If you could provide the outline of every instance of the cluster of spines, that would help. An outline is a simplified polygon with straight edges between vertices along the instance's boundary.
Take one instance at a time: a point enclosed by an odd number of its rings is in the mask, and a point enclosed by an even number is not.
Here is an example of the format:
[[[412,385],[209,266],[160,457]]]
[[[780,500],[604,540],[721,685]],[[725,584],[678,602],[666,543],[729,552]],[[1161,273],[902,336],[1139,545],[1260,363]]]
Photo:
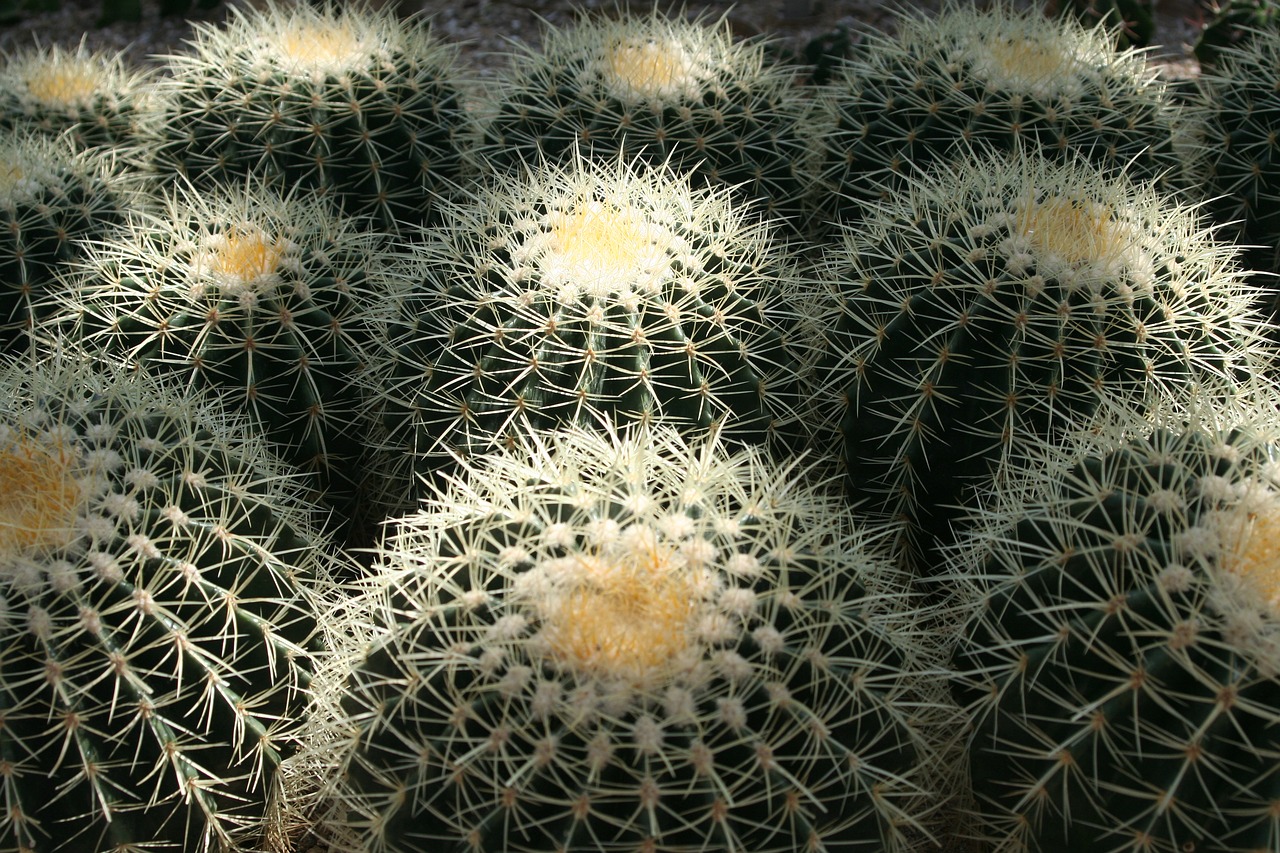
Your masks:
[[[466,120],[455,50],[435,38],[424,19],[399,20],[389,8],[377,12],[367,4],[314,6],[270,3],[258,10],[231,9],[232,19],[217,27],[198,25],[188,51],[167,57],[166,74],[158,85],[161,120],[155,123],[155,168],[176,169],[200,187],[235,184],[251,178],[286,192],[302,187],[331,195],[347,213],[372,216],[383,229],[394,230],[427,220],[438,197],[453,193],[462,171],[460,140]]]
[[[1215,241],[1192,208],[1128,179],[1107,174],[1086,163],[1058,164],[1034,154],[969,156],[911,180],[898,197],[868,211],[863,224],[827,250],[820,268],[842,307],[826,327],[831,390],[818,398],[845,410],[820,413],[814,420],[840,423],[851,495],[870,516],[909,523],[917,557],[946,539],[969,490],[982,487],[1023,439],[1049,438],[1111,406],[1141,409],[1159,388],[1172,392],[1220,375],[1242,380],[1263,371],[1272,359],[1265,325],[1251,308],[1251,293],[1230,245]]]
[[[955,690],[974,721],[968,752],[979,822],[990,849],[1055,853],[1094,847],[1138,851],[1203,850],[1236,853],[1274,849],[1279,840],[1273,818],[1280,787],[1275,771],[1280,665],[1280,485],[1273,402],[1231,420],[1220,413],[1143,422],[1129,415],[1057,442],[1027,443],[1024,467],[992,491],[972,514],[948,581],[976,592],[977,611],[962,631]]]
[[[520,439],[522,431],[576,423],[597,426],[662,420],[688,430],[721,425],[726,437],[749,444],[800,442],[803,429],[795,415],[808,343],[804,314],[818,297],[783,244],[772,242],[770,228],[734,205],[727,189],[696,188],[672,170],[578,160],[569,166],[504,179],[479,191],[467,204],[448,205],[447,223],[433,230],[402,277],[414,280],[389,337],[386,362],[375,377],[387,428],[388,484],[404,483],[403,462],[412,461],[419,476],[434,476],[460,456],[465,458]]]
[[[945,709],[928,674],[935,650],[917,626],[904,575],[852,523],[837,492],[807,480],[803,465],[772,463],[756,449],[731,452],[713,438],[688,442],[670,428],[636,429],[625,435],[572,428],[536,436],[525,449],[494,452],[460,474],[444,492],[388,527],[369,586],[345,606],[342,634],[369,640],[320,692],[316,752],[326,758],[327,815],[317,832],[358,850],[616,851],[642,849],[754,851],[913,849],[931,822],[928,790],[943,774],[937,738]]]
[[[278,462],[220,412],[139,377],[98,367],[94,371],[7,360],[0,376],[0,623],[4,720],[0,847],[25,851],[152,849],[188,853],[256,848],[276,769],[293,748],[314,652],[316,598],[329,571],[308,504],[300,499]]]
[[[813,183],[813,147],[804,118],[808,109],[795,68],[767,61],[765,43],[735,40],[727,22],[683,21],[655,11],[646,16],[625,15],[618,19],[581,17],[570,29],[545,28],[540,49],[515,53],[504,83],[494,88],[480,105],[482,131],[478,152],[483,169],[507,174],[548,163],[565,165],[581,155],[611,161],[620,158],[667,166],[687,174],[700,185],[733,187],[744,204],[773,219],[798,227],[802,206]]]

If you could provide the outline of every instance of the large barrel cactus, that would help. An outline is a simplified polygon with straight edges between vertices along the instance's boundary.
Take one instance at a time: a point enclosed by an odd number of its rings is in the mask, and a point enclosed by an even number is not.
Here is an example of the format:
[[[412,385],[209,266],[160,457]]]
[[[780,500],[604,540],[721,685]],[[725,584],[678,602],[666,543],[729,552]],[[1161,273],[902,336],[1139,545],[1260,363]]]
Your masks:
[[[908,850],[931,846],[923,832],[946,780],[937,740],[944,711],[929,664],[934,655],[900,572],[848,518],[837,491],[807,481],[803,466],[773,464],[755,448],[730,453],[715,440],[685,442],[674,429],[638,429],[628,436],[570,428],[536,438],[528,449],[495,452],[464,472],[448,491],[388,527],[369,587],[334,625],[342,633],[371,639],[318,694],[314,747],[328,804],[317,830],[334,850],[618,853],[639,850],[689,851]]]
[[[802,441],[804,430],[796,418],[807,340],[803,318],[822,294],[798,274],[795,259],[769,228],[736,205],[727,189],[693,188],[688,179],[667,169],[635,167],[621,162],[593,163],[581,159],[566,167],[551,167],[480,188],[468,202],[449,205],[445,224],[425,235],[412,266],[401,274],[415,283],[390,331],[388,357],[377,380],[387,427],[386,483],[404,483],[406,462],[421,476],[433,476],[453,461],[520,438],[522,431],[575,423],[595,426],[661,419],[681,428],[700,429],[722,424],[725,436],[747,444]]]
[[[218,27],[198,24],[188,50],[168,56],[154,144],[157,170],[177,169],[199,187],[208,188],[254,177],[282,191],[303,187],[331,194],[349,213],[370,215],[385,229],[427,219],[438,195],[450,192],[462,168],[457,136],[465,122],[455,49],[436,39],[423,19],[398,20],[390,7],[377,12],[365,3],[317,5],[268,3],[256,9],[232,7],[230,20]]]
[[[133,375],[6,361],[0,368],[0,794],[5,805],[0,824],[0,849],[30,853],[93,853],[141,849],[179,853],[261,848],[261,830],[277,767],[291,751],[298,719],[306,706],[315,624],[312,586],[327,575],[325,548],[311,527],[312,507],[300,501],[281,465],[221,413]]]
[[[539,49],[526,48],[512,57],[512,68],[478,105],[484,127],[479,151],[488,168],[503,172],[517,171],[546,162],[565,164],[581,154],[607,160],[636,159],[690,173],[700,184],[734,187],[768,217],[796,219],[813,181],[813,146],[803,119],[808,107],[794,66],[766,62],[766,44],[735,40],[727,22],[683,21],[654,11],[646,16],[625,15],[618,19],[581,17],[570,29],[546,28]]]
[[[917,557],[949,538],[951,526],[971,490],[982,489],[1024,437],[1050,438],[1112,405],[1140,409],[1153,391],[1193,386],[1211,377],[1248,378],[1271,363],[1265,324],[1255,316],[1245,275],[1234,265],[1235,247],[1215,241],[1194,210],[1140,183],[1100,172],[1089,163],[1060,164],[1032,155],[968,157],[912,181],[902,195],[868,212],[864,223],[826,251],[824,276],[843,298],[842,312],[828,323],[830,392],[820,398],[844,408],[814,418],[841,423],[851,497],[869,516],[906,521]]]
[[[970,740],[972,783],[991,849],[1062,853],[1091,849],[1178,853],[1256,853],[1280,846],[1275,816],[1280,788],[1280,463],[1275,404],[1235,421],[1216,416],[1145,426],[1129,423],[1026,451],[1036,461],[1000,487],[974,516],[955,565],[982,590],[979,612],[964,629],[957,690],[972,707],[975,727]]]

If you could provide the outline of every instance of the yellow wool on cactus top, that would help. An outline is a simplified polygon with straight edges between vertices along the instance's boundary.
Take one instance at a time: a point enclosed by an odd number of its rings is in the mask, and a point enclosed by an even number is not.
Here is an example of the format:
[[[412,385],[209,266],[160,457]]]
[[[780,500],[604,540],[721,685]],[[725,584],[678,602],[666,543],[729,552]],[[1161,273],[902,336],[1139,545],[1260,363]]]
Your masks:
[[[606,79],[610,86],[626,99],[663,99],[681,95],[700,86],[704,75],[699,73],[699,66],[682,43],[678,39],[633,38],[622,38],[608,50],[605,60]]]
[[[78,512],[84,501],[83,488],[74,475],[76,453],[59,441],[42,442],[22,433],[17,433],[0,446],[0,559],[8,560],[40,549],[64,547],[73,537]]]
[[[231,229],[219,240],[214,241],[210,261],[210,269],[214,274],[248,282],[276,273],[287,246],[255,226],[247,225]]]
[[[314,71],[360,65],[373,52],[364,32],[360,31],[348,20],[314,20],[295,23],[282,29],[275,44],[285,64],[297,70]]]
[[[538,264],[548,284],[582,290],[593,295],[604,295],[637,287],[645,289],[664,280],[671,263],[666,248],[671,239],[670,232],[650,219],[644,210],[633,207],[620,207],[596,201],[583,201],[560,210],[553,210],[547,217],[545,247],[538,254]]]
[[[1110,207],[1094,202],[1054,196],[1044,200],[1025,202],[1015,212],[1016,231],[1029,239],[1038,252],[1051,254],[1075,265],[1087,264],[1108,267],[1121,262],[1135,249],[1131,226],[1116,220]]]

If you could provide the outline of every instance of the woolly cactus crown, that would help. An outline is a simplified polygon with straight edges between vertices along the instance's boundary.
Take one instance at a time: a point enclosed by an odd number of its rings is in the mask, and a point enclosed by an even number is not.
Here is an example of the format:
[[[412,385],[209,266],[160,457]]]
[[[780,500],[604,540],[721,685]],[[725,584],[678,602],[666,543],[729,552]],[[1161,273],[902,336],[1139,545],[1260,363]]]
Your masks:
[[[728,437],[756,444],[802,432],[794,416],[799,366],[807,340],[799,329],[819,293],[798,274],[795,261],[783,244],[771,240],[771,229],[735,205],[727,189],[697,189],[670,170],[580,159],[568,167],[547,167],[520,177],[508,176],[478,189],[469,202],[448,205],[447,225],[429,231],[403,276],[421,283],[406,298],[390,337],[389,359],[376,384],[385,398],[391,464],[403,463],[406,448],[418,457],[423,475],[454,450],[466,456],[511,439],[525,427],[549,428],[566,423],[606,425],[619,421],[667,419],[684,428],[703,428],[722,422]]]
[[[320,829],[356,849],[590,850],[693,849],[792,851],[804,847],[906,849],[910,833],[928,821],[922,786],[934,784],[936,715],[923,666],[932,653],[928,639],[915,632],[903,577],[850,522],[830,488],[806,483],[803,466],[777,466],[754,449],[730,454],[713,438],[690,443],[668,428],[618,434],[569,428],[532,437],[528,449],[497,451],[477,461],[418,513],[394,521],[380,547],[370,590],[353,602],[343,630],[372,641],[339,670],[340,689],[320,691],[332,729],[317,739],[314,753],[339,756],[340,767],[324,771],[336,809]]]

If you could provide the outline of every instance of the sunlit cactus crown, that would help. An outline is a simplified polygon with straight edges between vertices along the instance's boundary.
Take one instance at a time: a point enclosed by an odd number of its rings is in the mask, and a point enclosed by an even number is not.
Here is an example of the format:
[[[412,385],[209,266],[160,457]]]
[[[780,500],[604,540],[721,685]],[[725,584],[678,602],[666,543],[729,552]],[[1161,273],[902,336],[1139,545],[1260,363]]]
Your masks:
[[[904,578],[847,517],[837,492],[807,480],[804,465],[771,463],[754,448],[731,453],[713,439],[689,443],[665,427],[619,434],[573,428],[538,435],[528,450],[498,451],[478,461],[417,513],[393,521],[380,547],[369,590],[353,604],[343,634],[375,637],[336,688],[317,692],[333,727],[315,746],[329,761],[331,816],[318,830],[336,849],[610,853],[627,850],[902,850],[927,821],[925,787],[936,783],[936,715],[924,666],[933,653],[928,638],[915,632]]]
[[[914,524],[922,547],[943,540],[968,490],[982,485],[1023,437],[1050,437],[1111,404],[1141,408],[1149,394],[1213,376],[1246,377],[1260,373],[1270,360],[1266,325],[1251,311],[1251,292],[1235,263],[1233,246],[1215,241],[1194,210],[1148,186],[1099,172],[1089,164],[1058,164],[1033,155],[967,157],[911,181],[899,197],[875,207],[825,253],[822,275],[844,299],[840,316],[827,322],[832,390],[819,399],[840,402],[845,412],[819,415],[814,421],[841,422],[851,493],[868,512]]]
[[[231,20],[218,27],[198,24],[187,52],[166,57],[169,72],[163,85],[156,167],[163,169],[177,167],[199,186],[226,184],[252,177],[269,182],[280,190],[304,187],[332,194],[350,213],[371,215],[386,229],[424,220],[440,194],[451,192],[462,168],[457,141],[465,117],[459,90],[460,71],[454,47],[436,39],[423,19],[399,20],[390,9],[375,11],[363,2],[344,6],[271,3],[257,9],[233,8]]]
[[[831,194],[818,200],[822,212],[836,221],[857,221],[863,204],[893,194],[903,178],[950,158],[956,148],[988,146],[1001,151],[1040,149],[1046,156],[1065,161],[1087,160],[1102,169],[1158,184],[1165,189],[1185,187],[1190,156],[1185,122],[1171,94],[1140,51],[1116,51],[1112,33],[1105,27],[1088,28],[1069,17],[1046,17],[1040,9],[1018,10],[1000,1],[986,9],[952,3],[935,16],[912,14],[901,16],[895,35],[872,34],[822,91],[814,121],[823,128],[823,182]]]
[[[6,810],[0,824],[0,849],[26,851],[162,850],[186,853],[257,848],[275,768],[292,749],[293,730],[303,709],[315,625],[309,587],[328,573],[311,521],[312,509],[300,501],[283,467],[223,415],[134,375],[4,361],[0,372],[0,645],[5,651],[0,690],[5,715],[0,782]]]
[[[672,18],[656,11],[646,15],[625,15],[617,19],[582,16],[569,28],[546,27],[540,49],[527,48],[511,56],[512,68],[504,82],[492,88],[478,106],[484,130],[479,153],[489,169],[513,173],[545,162],[568,163],[581,153],[609,160],[622,156],[691,173],[699,183],[733,186],[768,217],[796,217],[813,180],[811,146],[804,128],[805,99],[798,93],[795,69],[766,62],[765,43],[735,40],[727,22]]]
[[[750,444],[801,436],[794,409],[805,342],[802,318],[818,294],[797,272],[794,260],[766,226],[736,207],[726,189],[697,189],[670,171],[579,160],[571,167],[553,167],[479,189],[469,203],[448,206],[447,225],[429,233],[406,277],[420,282],[392,330],[384,390],[392,462],[404,461],[408,447],[426,475],[456,452],[466,456],[512,440],[526,427],[549,428],[568,423],[595,424],[663,419],[692,430],[722,423],[726,436]]]
[[[78,242],[101,238],[124,219],[128,211],[142,205],[136,182],[106,153],[77,150],[68,138],[55,139],[29,129],[0,134],[0,348],[11,355],[28,347],[28,331],[42,312],[40,305],[56,288],[56,276],[83,252]]]
[[[354,489],[352,468],[371,425],[356,378],[369,359],[371,326],[383,324],[387,311],[379,271],[393,252],[385,238],[367,230],[367,223],[341,216],[326,200],[307,195],[281,196],[263,188],[202,192],[186,188],[168,194],[160,215],[134,216],[123,229],[89,248],[84,259],[66,278],[68,286],[48,324],[47,335],[148,372],[176,377],[181,384],[212,391],[230,408],[244,412],[284,458],[316,478],[333,503],[340,506]]]
[[[1145,425],[1129,422],[1026,448],[1031,460],[973,512],[952,582],[980,589],[980,611],[963,632],[958,694],[974,704],[976,727],[969,747],[973,784],[993,850],[1072,851],[1090,848],[1163,851],[1204,850],[1244,853],[1275,847],[1274,805],[1280,798],[1275,766],[1280,716],[1280,419],[1272,401],[1234,421],[1220,414]]]
[[[151,90],[151,74],[128,65],[123,54],[89,50],[83,43],[74,51],[58,46],[35,46],[12,53],[0,63],[0,127],[11,130],[30,127],[51,135],[68,132],[79,146],[114,146],[134,143],[147,113],[147,99]]]

